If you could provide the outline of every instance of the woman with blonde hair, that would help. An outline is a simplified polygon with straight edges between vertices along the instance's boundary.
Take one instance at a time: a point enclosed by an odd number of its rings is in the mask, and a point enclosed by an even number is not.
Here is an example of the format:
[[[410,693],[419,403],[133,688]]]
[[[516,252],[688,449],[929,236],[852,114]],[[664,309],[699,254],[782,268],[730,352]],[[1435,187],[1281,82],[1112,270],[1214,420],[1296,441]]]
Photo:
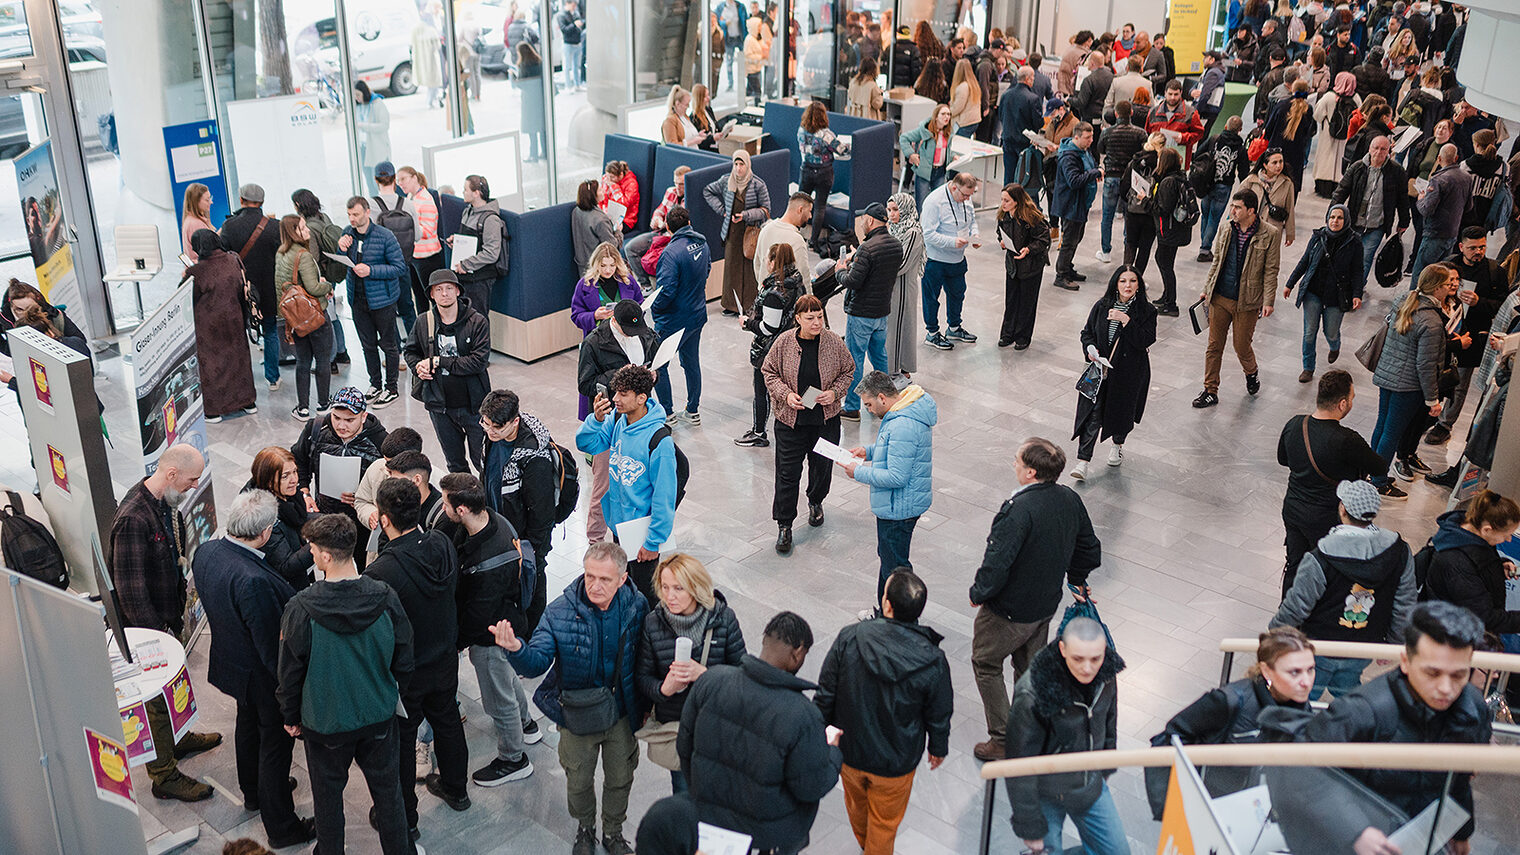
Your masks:
[[[667,97],[667,114],[661,125],[661,136],[663,144],[681,146],[697,146],[701,138],[700,131],[687,116],[687,109],[692,100],[692,94],[679,85],[673,85]]]
[[[911,169],[914,176],[914,190],[915,202],[921,206],[923,197],[946,182],[948,164],[951,159],[950,140],[955,130],[950,106],[940,102],[934,108],[929,119],[919,126],[903,133],[900,138],[900,149],[906,161],[903,169]]]
[[[956,62],[950,92],[950,107],[952,116],[958,127],[955,135],[968,138],[973,135],[981,120],[982,92],[971,63],[968,59],[963,58]]]
[[[217,230],[210,222],[210,210],[213,199],[209,187],[201,183],[192,183],[186,188],[183,199],[182,240],[182,254],[194,259],[196,257],[192,247],[190,237],[200,229]]]
[[[571,303],[571,320],[582,332],[584,338],[609,319],[617,302],[624,299],[642,302],[644,296],[619,248],[615,243],[602,242],[592,251],[581,277],[574,287]],[[590,412],[590,401],[584,396],[580,396],[578,418],[584,420]]]
[[[854,116],[878,120],[883,119],[884,95],[876,79],[879,72],[879,62],[871,56],[862,59],[858,72],[851,78],[848,90],[847,114]]]
[[[1387,464],[1392,464],[1405,430],[1425,412],[1436,418],[1442,413],[1439,374],[1446,363],[1447,344],[1446,317],[1442,310],[1446,300],[1455,294],[1460,284],[1460,276],[1455,268],[1445,263],[1428,265],[1421,273],[1416,289],[1408,292],[1387,319],[1383,347],[1374,371],[1373,382],[1379,388],[1378,417],[1369,444]],[[1402,499],[1408,495],[1392,482],[1386,471],[1371,479],[1385,499]]]
[[[1303,168],[1307,160],[1309,144],[1316,131],[1308,99],[1309,85],[1306,80],[1298,80],[1293,84],[1291,97],[1273,107],[1263,131],[1269,146],[1281,149],[1285,160],[1284,170],[1293,185],[1295,194],[1301,190]]]
[[[685,792],[688,786],[675,753],[675,742],[690,687],[709,668],[716,665],[740,665],[746,651],[740,623],[703,564],[691,555],[677,552],[661,560],[653,583],[659,598],[647,612],[639,638],[634,678],[637,691],[653,707],[648,722],[635,734],[647,744],[650,760],[670,771],[673,793]],[[677,656],[678,648],[689,646],[689,655]]]
[[[1151,188],[1159,151],[1167,146],[1165,136],[1158,131],[1149,135],[1142,149],[1133,156],[1120,181],[1120,193],[1125,206],[1124,223],[1124,264],[1134,267],[1143,278],[1157,233],[1157,220],[1150,210]]]

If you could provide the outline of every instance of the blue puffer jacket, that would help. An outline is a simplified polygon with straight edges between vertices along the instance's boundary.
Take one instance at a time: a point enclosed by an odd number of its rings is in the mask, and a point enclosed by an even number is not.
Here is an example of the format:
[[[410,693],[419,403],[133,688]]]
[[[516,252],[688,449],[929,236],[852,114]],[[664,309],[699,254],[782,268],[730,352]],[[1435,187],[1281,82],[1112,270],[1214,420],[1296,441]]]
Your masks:
[[[353,238],[354,242],[345,253],[352,261],[369,265],[370,275],[362,278],[350,271],[346,279],[351,300],[356,288],[363,286],[365,303],[374,310],[394,304],[399,300],[402,276],[410,276],[407,263],[394,233],[372,221],[368,230],[362,237],[351,225],[342,233]]]
[[[1096,195],[1098,183],[1103,174],[1089,149],[1083,149],[1067,138],[1061,142],[1057,155],[1057,165],[1051,214],[1064,220],[1085,219]]]
[[[706,238],[689,225],[675,232],[660,257],[656,272],[656,285],[659,290],[651,307],[657,333],[663,339],[677,329],[696,330],[706,323],[706,287],[711,264],[711,258]]]
[[[647,601],[631,581],[624,583],[605,612],[597,608],[585,596],[584,577],[577,576],[545,611],[529,642],[508,657],[519,675],[530,679],[553,669],[534,694],[533,700],[556,725],[565,727],[559,692],[564,689],[582,689],[609,685],[617,666],[614,653],[622,636],[620,685],[614,689],[622,712],[636,729],[641,723],[646,708],[635,688],[636,652],[648,608]]]
[[[856,480],[871,487],[871,511],[877,518],[902,521],[922,515],[932,505],[932,428],[937,421],[937,407],[933,399],[916,384],[904,388],[902,397],[884,417],[874,446],[867,451],[867,459],[872,464],[857,467],[854,474]]]

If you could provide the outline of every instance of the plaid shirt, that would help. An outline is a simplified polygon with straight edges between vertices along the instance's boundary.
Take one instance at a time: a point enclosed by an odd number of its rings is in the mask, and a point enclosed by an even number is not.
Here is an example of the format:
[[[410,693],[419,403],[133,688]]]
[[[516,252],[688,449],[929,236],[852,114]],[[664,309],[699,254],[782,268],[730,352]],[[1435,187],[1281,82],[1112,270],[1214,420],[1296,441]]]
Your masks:
[[[184,526],[182,517],[163,500],[152,495],[146,487],[145,479],[130,489],[120,504],[113,520],[109,541],[112,579],[116,587],[124,620],[128,626],[152,629],[178,635],[183,628],[183,614],[187,600],[186,582],[179,561],[183,551]],[[177,531],[170,531],[171,514]]]

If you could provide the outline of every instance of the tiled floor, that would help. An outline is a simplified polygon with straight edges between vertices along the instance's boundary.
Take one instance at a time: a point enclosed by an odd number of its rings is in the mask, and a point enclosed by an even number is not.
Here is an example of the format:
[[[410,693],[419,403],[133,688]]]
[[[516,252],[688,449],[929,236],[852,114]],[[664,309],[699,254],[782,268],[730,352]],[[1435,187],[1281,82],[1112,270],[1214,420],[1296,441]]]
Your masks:
[[[1255,635],[1276,607],[1282,554],[1279,512],[1285,473],[1275,463],[1275,442],[1285,418],[1312,408],[1313,385],[1298,385],[1300,313],[1284,305],[1256,334],[1264,389],[1251,399],[1229,351],[1219,407],[1201,412],[1188,406],[1201,382],[1203,342],[1183,319],[1162,319],[1160,338],[1151,351],[1153,382],[1145,419],[1130,439],[1122,469],[1095,466],[1091,480],[1079,486],[1104,545],[1104,564],[1092,577],[1096,600],[1130,666],[1120,677],[1120,747],[1141,747],[1179,707],[1218,682],[1220,637]],[[939,771],[920,770],[898,851],[926,855],[976,851],[983,790],[970,747],[986,735],[969,665],[972,611],[964,594],[978,564],[992,514],[1014,486],[1010,463],[1019,441],[1036,433],[1058,441],[1072,454],[1073,385],[1082,367],[1077,332],[1113,269],[1093,261],[1099,229],[1095,210],[1077,265],[1091,277],[1078,294],[1045,288],[1033,346],[1022,354],[994,347],[1002,306],[1002,260],[994,248],[972,253],[965,325],[983,339],[944,353],[923,347],[916,378],[938,401],[934,506],[919,526],[912,554],[932,596],[925,620],[943,633],[957,691],[951,755]],[[707,563],[754,644],[768,616],[785,607],[808,619],[818,640],[802,675],[814,677],[835,632],[871,601],[875,571],[874,531],[865,488],[836,477],[823,528],[798,528],[795,553],[783,558],[772,551],[771,452],[732,445],[750,417],[749,337],[714,309],[704,339],[704,425],[677,431],[694,473],[675,528],[675,542]],[[574,835],[551,736],[529,752],[537,770],[531,779],[489,790],[472,788],[475,807],[461,814],[422,794],[422,842],[430,853],[564,852]],[[229,745],[184,763],[186,771],[218,783],[217,797],[196,805],[158,802],[139,781],[146,835],[199,823],[203,837],[191,852],[218,853],[223,839],[264,836],[258,820],[238,805],[232,752]],[[224,503],[245,480],[252,455],[263,445],[295,440],[293,377],[287,368],[284,388],[272,395],[260,388],[258,416],[230,419],[211,428],[217,496]],[[491,368],[495,387],[509,387],[568,444],[574,432],[573,352],[528,365],[497,356]],[[1383,315],[1393,293],[1373,286],[1369,304],[1346,320],[1342,365],[1357,375],[1361,396],[1347,424],[1368,435],[1375,417],[1375,389],[1350,354]],[[104,361],[101,394],[116,444],[113,472],[120,491],[137,478],[120,359]],[[1501,821],[1513,826],[1513,787],[1483,781],[1477,854],[1505,851],[1518,832],[1495,830]],[[1157,829],[1144,806],[1140,775],[1129,769],[1111,779],[1135,853],[1154,851]],[[1392,506],[1382,522],[1423,543],[1446,499],[1434,489],[1416,482],[1409,502]],[[853,854],[856,850],[837,790],[824,799],[810,852]],[[493,747],[470,667],[460,672],[474,768],[487,760]],[[551,569],[555,591],[573,574],[584,540],[579,512],[559,534]],[[369,799],[357,777],[348,790],[351,852],[378,851],[364,818]],[[646,762],[638,771],[629,825],[670,788],[664,771]],[[232,732],[232,702],[201,682],[201,728]],[[388,425],[412,424],[421,430],[436,461],[440,456],[421,408],[404,397],[379,416]],[[1284,280],[1325,203],[1311,198],[1300,203],[1301,240],[1282,254]],[[1198,293],[1205,269],[1186,250],[1178,266],[1184,306]],[[9,483],[31,484],[22,453],[0,455]],[[845,445],[870,443],[877,422],[845,423]],[[1014,851],[1001,799],[993,834],[995,851]],[[7,396],[0,412],[16,438],[14,401]],[[205,643],[192,656],[195,677],[204,678]],[[310,810],[304,771],[297,805]],[[1425,459],[1435,465],[1442,452],[1428,449]]]

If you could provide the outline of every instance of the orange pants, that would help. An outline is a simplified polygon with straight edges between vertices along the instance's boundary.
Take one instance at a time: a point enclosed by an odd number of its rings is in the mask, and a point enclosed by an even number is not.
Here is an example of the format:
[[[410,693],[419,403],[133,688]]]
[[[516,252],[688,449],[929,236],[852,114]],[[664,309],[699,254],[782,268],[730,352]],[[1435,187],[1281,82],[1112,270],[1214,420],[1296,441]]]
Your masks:
[[[885,777],[872,774],[844,765],[841,771],[846,809],[856,839],[866,855],[893,855],[898,826],[903,819],[908,805],[915,772],[897,777]]]

